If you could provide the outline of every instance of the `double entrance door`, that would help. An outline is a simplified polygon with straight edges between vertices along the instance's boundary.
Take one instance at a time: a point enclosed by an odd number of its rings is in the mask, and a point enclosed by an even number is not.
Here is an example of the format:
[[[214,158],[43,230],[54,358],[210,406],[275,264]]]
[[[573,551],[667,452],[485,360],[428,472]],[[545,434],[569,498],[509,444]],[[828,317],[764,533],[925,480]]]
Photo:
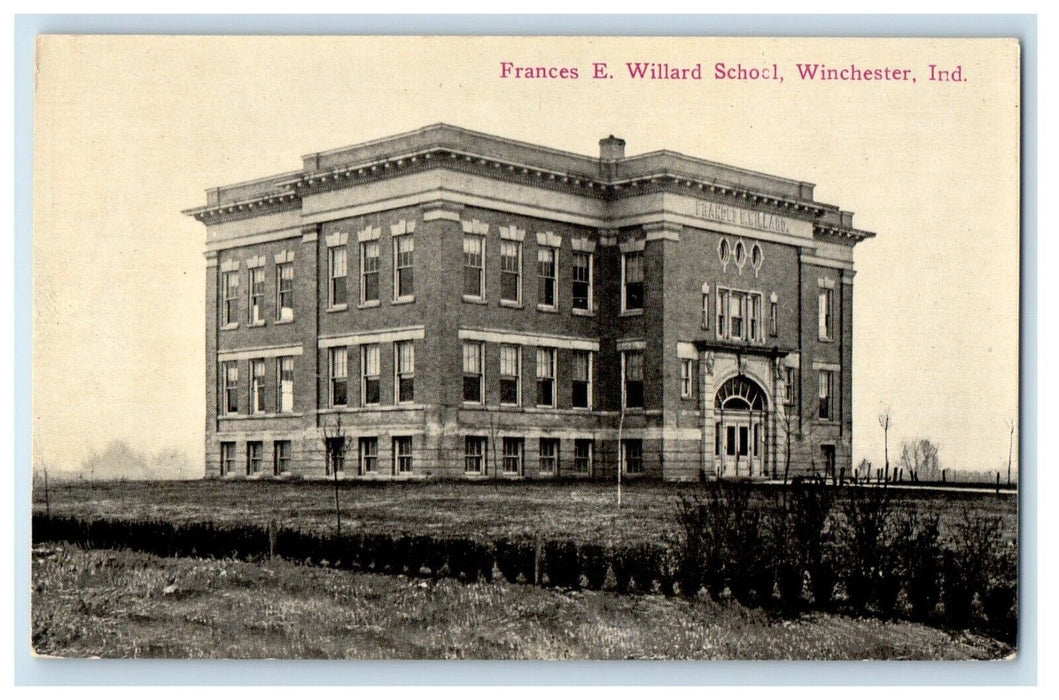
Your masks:
[[[723,477],[760,477],[767,476],[764,469],[765,459],[765,418],[760,412],[744,411],[733,411],[722,414],[716,424],[716,451],[715,458],[718,463],[719,475]]]

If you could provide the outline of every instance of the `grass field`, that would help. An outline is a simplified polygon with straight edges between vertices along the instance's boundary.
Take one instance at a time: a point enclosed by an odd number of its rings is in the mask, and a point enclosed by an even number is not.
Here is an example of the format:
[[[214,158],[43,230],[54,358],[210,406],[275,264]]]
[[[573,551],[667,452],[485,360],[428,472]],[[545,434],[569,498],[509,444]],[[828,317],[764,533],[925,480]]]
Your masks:
[[[584,542],[619,543],[662,540],[671,528],[671,520],[679,495],[700,492],[700,486],[639,482],[624,487],[622,510],[616,509],[616,490],[613,484],[587,483],[346,483],[340,484],[339,495],[344,531],[457,535],[477,535],[490,538],[523,534],[570,538]],[[334,531],[335,519],[333,485],[322,482],[283,483],[209,480],[181,482],[89,482],[54,485],[48,491],[52,514],[140,519],[156,518],[172,522],[205,521],[267,524],[273,518],[279,525],[314,532]],[[968,509],[1002,517],[1005,540],[1017,540],[1017,498],[1011,494],[917,491],[892,488],[892,498],[902,506],[941,514],[943,532]],[[755,498],[777,498],[781,487],[764,485],[755,488]],[[34,510],[41,513],[45,508],[43,489],[34,490]]]
[[[986,638],[964,633],[955,636],[919,624],[814,614],[787,621],[734,603],[717,603],[703,597],[691,601],[654,595],[622,596],[606,592],[563,592],[501,582],[463,584],[448,578],[436,581],[299,566],[281,561],[258,564],[229,560],[165,559],[128,551],[86,550],[48,545],[33,550],[32,643],[38,654],[73,657],[441,659],[628,658],[709,659],[983,659],[1004,657],[1011,649]]]

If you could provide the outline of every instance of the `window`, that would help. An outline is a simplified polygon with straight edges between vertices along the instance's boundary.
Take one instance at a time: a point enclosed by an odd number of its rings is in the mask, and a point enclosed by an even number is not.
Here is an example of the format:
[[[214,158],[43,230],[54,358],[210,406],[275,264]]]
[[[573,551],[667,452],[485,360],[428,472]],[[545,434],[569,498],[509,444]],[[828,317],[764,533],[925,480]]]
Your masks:
[[[276,266],[277,293],[276,302],[276,320],[280,322],[292,321],[294,316],[293,301],[293,288],[294,268],[293,263],[283,263]]]
[[[824,288],[819,289],[819,339],[829,341],[833,339],[833,290]]]
[[[468,436],[465,439],[465,472],[469,474],[484,474],[484,458],[486,451],[486,437]]]
[[[289,473],[291,461],[291,442],[288,440],[278,440],[274,442],[274,475],[278,476],[282,474]]]
[[[592,402],[591,376],[592,372],[592,356],[590,351],[574,350],[571,385],[572,391],[572,407],[577,408],[591,408]]]
[[[250,389],[250,412],[255,414],[264,413],[265,409],[264,391],[265,375],[265,359],[255,359],[250,361],[251,376]]]
[[[232,474],[236,468],[236,443],[232,442],[220,442],[220,468],[221,476]]]
[[[326,453],[325,464],[325,473],[329,476],[344,473],[345,454],[347,449],[346,438],[343,436],[327,437],[325,440],[325,449]]]
[[[752,294],[747,296],[746,305],[747,303],[748,327],[748,340],[755,341],[759,339],[759,327],[761,311],[761,296]]]
[[[520,360],[520,347],[516,345],[500,345],[500,405],[520,405],[520,379],[521,375]]]
[[[622,455],[622,466],[626,474],[639,474],[643,473],[643,453],[642,440],[630,440],[623,440],[621,445]]]
[[[252,475],[261,473],[262,464],[263,446],[262,442],[258,441],[247,441],[247,474]]]
[[[380,348],[378,344],[366,345],[361,347],[362,393],[362,405],[378,405],[381,399],[380,382]]]
[[[378,465],[378,438],[374,437],[361,437],[359,440],[359,468],[361,474],[373,474],[377,473]]]
[[[400,436],[393,438],[393,454],[395,474],[407,474],[413,472],[412,440],[412,436]]]
[[[573,274],[572,305],[574,309],[592,311],[593,286],[593,270],[592,266],[593,258],[592,253],[577,252],[573,253]]]
[[[329,288],[328,307],[333,308],[345,308],[347,301],[347,272],[346,249],[342,247],[329,247],[328,253]]]
[[[463,365],[463,402],[468,403],[474,403],[479,404],[483,403],[484,356],[484,343],[476,342],[465,342],[462,347]]]
[[[555,348],[536,348],[536,363],[537,393],[536,402],[537,406],[553,407],[555,403],[554,385],[555,379]]]
[[[463,295],[476,299],[484,299],[485,270],[484,265],[484,237],[476,235],[463,235],[464,271]]]
[[[576,439],[574,443],[574,472],[581,474],[591,474],[593,460],[594,444],[592,439]]]
[[[553,475],[557,473],[559,449],[559,440],[550,438],[541,438],[539,444],[539,458],[540,462],[539,467],[540,473]]]
[[[348,401],[347,394],[348,373],[347,360],[347,347],[339,347],[329,349],[329,403],[331,407],[346,406]]]
[[[222,363],[223,383],[223,396],[222,413],[227,415],[230,414],[237,414],[239,411],[239,405],[238,388],[239,376],[238,365],[236,361],[228,361]]]
[[[279,357],[277,360],[277,384],[278,388],[277,399],[277,411],[281,413],[288,413],[293,411],[294,397],[294,357]]]
[[[557,306],[556,287],[557,249],[540,246],[538,250],[538,306],[546,308],[553,309]]]
[[[377,303],[380,298],[379,281],[380,253],[378,241],[368,241],[360,244],[361,263],[361,304]]]
[[[769,328],[770,336],[775,337],[778,335],[778,302],[773,299],[770,304]]]
[[[758,342],[762,339],[761,324],[762,295],[759,293],[717,288],[717,338],[738,341]]]
[[[709,329],[709,321],[711,312],[709,291],[702,293],[702,304],[701,327],[704,329]]]
[[[822,369],[819,373],[819,418],[823,420],[833,420],[834,403],[833,399],[834,393],[834,372]]]
[[[731,292],[729,298],[729,318],[730,338],[735,339],[742,339],[744,330],[743,327],[743,312],[746,295],[738,292]]]
[[[521,243],[516,241],[505,241],[500,243],[501,265],[501,301],[504,301],[517,304],[521,303]]]
[[[222,321],[224,325],[238,324],[238,313],[239,275],[238,271],[223,272],[223,294]]]
[[[693,360],[689,359],[681,359],[681,398],[691,398],[693,390]]]
[[[644,355],[643,351],[627,351],[622,353],[622,361],[624,396],[624,408],[644,408],[644,394],[643,371]]]
[[[249,268],[248,311],[248,321],[250,325],[259,325],[264,323],[263,311],[264,289],[264,268]]]
[[[523,447],[523,438],[518,438],[506,437],[502,439],[502,448],[503,452],[502,465],[504,474],[509,475],[520,475],[522,471]]]
[[[792,367],[785,367],[785,374],[784,403],[791,406],[795,401],[796,384],[797,380],[796,369]]]
[[[405,403],[414,401],[414,377],[415,369],[413,341],[401,341],[394,344],[395,368],[395,397],[396,403]]]
[[[414,278],[413,274],[414,252],[414,239],[412,235],[402,235],[394,238],[394,300],[409,300],[414,298]]]
[[[644,302],[644,260],[642,252],[624,253],[622,260],[622,311],[638,310],[643,308]]]

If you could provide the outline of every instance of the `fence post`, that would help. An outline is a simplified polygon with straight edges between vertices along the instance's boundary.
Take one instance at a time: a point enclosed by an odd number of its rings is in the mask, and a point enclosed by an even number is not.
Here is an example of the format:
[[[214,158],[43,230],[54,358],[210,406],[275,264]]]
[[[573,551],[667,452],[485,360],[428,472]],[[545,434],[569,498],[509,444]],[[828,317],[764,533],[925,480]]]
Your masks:
[[[996,494],[999,494],[1000,490],[1000,471],[996,472],[996,483],[995,490]]]

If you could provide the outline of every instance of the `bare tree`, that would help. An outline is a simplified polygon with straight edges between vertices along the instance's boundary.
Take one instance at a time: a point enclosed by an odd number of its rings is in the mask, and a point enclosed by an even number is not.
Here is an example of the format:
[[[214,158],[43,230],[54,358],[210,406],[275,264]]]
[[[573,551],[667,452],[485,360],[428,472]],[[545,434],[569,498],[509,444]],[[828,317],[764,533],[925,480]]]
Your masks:
[[[1014,421],[1009,419],[1006,422],[1009,428],[1009,453],[1007,467],[1007,484],[1011,485],[1012,451],[1013,453],[1013,440],[1015,429],[1015,425]]]
[[[336,523],[336,535],[341,537],[341,520],[339,496],[338,475],[339,470],[344,471],[345,456],[348,450],[348,437],[345,433],[340,415],[336,420],[334,425],[329,428],[325,425],[323,432],[326,466],[333,476]]]
[[[929,439],[920,438],[902,442],[900,460],[901,467],[907,471],[913,481],[918,481],[922,478],[932,481],[940,480],[940,469],[938,455],[938,446]]]
[[[878,416],[879,424],[884,430],[884,465],[886,481],[889,481],[890,471],[890,465],[888,455],[888,431],[892,421],[892,412],[889,406]]]

